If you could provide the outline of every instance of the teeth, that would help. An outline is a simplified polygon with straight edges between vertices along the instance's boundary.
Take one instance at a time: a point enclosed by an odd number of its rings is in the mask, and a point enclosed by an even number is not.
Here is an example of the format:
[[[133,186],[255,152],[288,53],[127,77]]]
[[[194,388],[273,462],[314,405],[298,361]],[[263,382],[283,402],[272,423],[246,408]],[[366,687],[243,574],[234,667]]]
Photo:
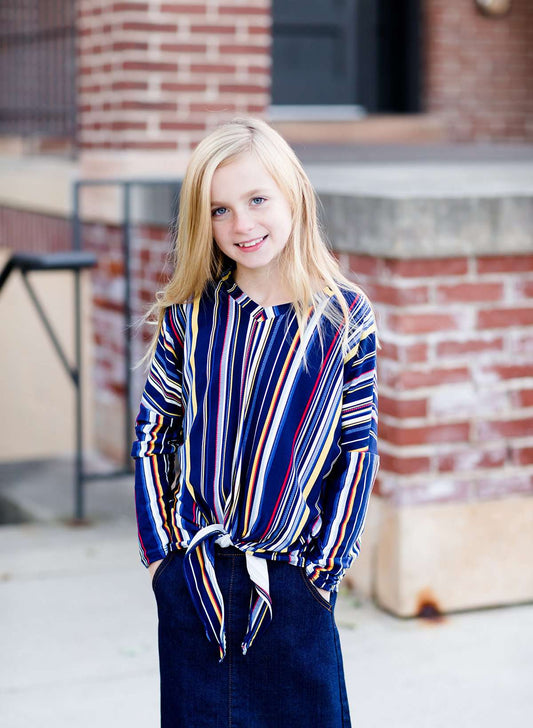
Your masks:
[[[238,247],[244,248],[248,248],[256,245],[264,239],[264,235],[263,237],[261,237],[245,243],[237,243]]]

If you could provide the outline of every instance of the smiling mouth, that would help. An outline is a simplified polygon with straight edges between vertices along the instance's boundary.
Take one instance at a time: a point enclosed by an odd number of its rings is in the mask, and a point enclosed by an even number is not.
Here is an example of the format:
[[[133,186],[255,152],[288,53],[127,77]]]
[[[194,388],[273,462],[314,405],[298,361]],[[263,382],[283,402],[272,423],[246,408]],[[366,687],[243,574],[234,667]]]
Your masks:
[[[240,243],[236,243],[235,245],[240,248],[242,249],[246,249],[256,247],[266,239],[267,235],[264,235],[264,236]]]

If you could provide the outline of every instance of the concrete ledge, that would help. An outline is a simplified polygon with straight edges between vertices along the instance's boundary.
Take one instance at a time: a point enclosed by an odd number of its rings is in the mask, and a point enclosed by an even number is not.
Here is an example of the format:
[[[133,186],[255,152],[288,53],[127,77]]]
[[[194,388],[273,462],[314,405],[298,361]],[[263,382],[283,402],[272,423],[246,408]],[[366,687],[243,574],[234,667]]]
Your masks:
[[[307,164],[306,168],[319,195],[323,208],[324,226],[335,250],[401,259],[529,253],[533,250],[533,167],[526,163],[501,161],[497,163],[365,164]],[[0,206],[68,217],[72,210],[72,183],[79,173],[84,178],[154,178],[168,183],[151,189],[138,187],[133,190],[132,208],[135,222],[168,225],[173,211],[177,180],[183,170],[185,156],[163,158],[161,154],[148,155],[141,166],[128,154],[105,155],[85,153],[79,163],[59,158],[15,157],[0,158]],[[83,190],[81,209],[83,219],[118,224],[122,222],[122,202],[119,188],[102,187]]]
[[[398,616],[414,616],[428,605],[443,613],[491,606],[507,605],[533,601],[533,572],[531,561],[533,550],[533,497],[517,497],[481,502],[440,504],[398,508],[389,503],[381,503],[378,522],[374,526],[375,596],[379,605]]]
[[[527,254],[533,250],[533,195],[508,197],[418,198],[397,199],[390,197],[372,197],[356,194],[323,193],[318,191],[323,210],[323,224],[333,248],[337,251],[400,259],[453,257],[470,255]]]

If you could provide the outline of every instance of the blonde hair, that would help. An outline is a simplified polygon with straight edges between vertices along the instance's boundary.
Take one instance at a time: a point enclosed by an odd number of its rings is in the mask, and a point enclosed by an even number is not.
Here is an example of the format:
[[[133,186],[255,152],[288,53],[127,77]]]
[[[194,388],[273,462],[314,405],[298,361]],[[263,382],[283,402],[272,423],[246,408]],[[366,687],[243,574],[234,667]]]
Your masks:
[[[300,331],[303,335],[309,309],[326,286],[330,288],[340,306],[327,306],[325,314],[333,323],[340,324],[348,319],[348,307],[339,285],[354,291],[359,289],[341,274],[337,261],[327,248],[319,228],[315,193],[307,176],[294,152],[284,139],[264,121],[253,118],[237,118],[221,126],[204,138],[192,153],[181,188],[177,232],[173,255],[173,274],[164,288],[156,294],[156,301],[145,317],[158,325],[145,359],[150,358],[154,351],[166,308],[176,303],[188,302],[202,295],[208,285],[217,280],[228,266],[229,261],[214,242],[211,224],[211,182],[217,168],[230,163],[243,153],[253,153],[274,180],[289,203],[293,222],[289,239],[279,257],[280,271],[287,288],[291,293]]]

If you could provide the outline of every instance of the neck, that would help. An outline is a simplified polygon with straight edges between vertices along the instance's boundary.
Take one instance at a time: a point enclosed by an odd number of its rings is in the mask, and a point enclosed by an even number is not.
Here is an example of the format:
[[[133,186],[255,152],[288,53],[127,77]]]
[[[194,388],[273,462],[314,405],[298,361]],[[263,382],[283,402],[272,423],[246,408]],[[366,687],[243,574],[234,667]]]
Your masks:
[[[241,290],[254,301],[262,306],[271,306],[280,305],[284,303],[291,302],[292,298],[290,293],[286,286],[283,284],[281,275],[279,271],[274,272],[270,271],[257,271],[238,267],[234,272],[234,277],[235,281]]]

